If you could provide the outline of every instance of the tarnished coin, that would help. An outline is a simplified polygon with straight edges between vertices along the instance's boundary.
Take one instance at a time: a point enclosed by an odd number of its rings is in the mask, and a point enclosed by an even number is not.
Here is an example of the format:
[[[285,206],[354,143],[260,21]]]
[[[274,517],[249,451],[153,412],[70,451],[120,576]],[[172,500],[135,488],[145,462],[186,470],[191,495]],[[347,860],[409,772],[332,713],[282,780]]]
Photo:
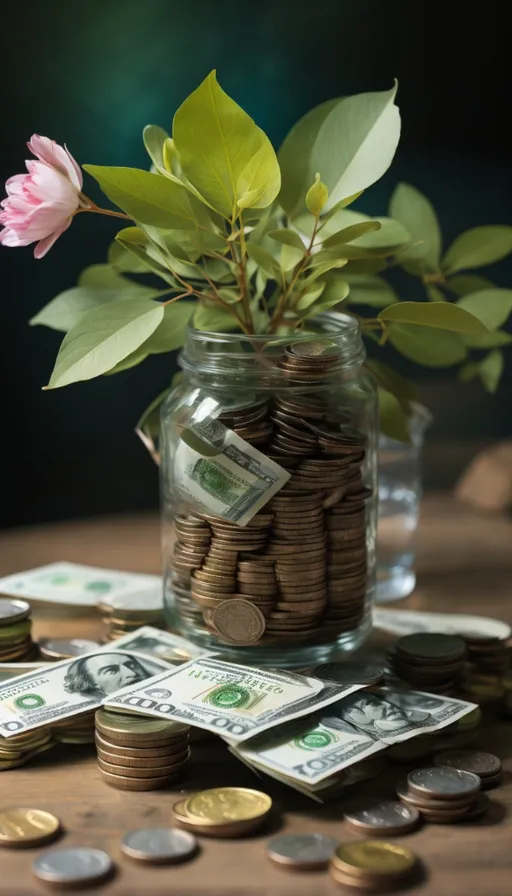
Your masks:
[[[473,750],[451,750],[436,754],[433,761],[436,766],[449,767],[472,773],[483,779],[491,778],[500,775],[502,767],[501,761],[494,755],[488,752]]]
[[[465,796],[475,795],[480,790],[480,778],[472,773],[448,767],[433,767],[414,771],[409,774],[407,780],[409,790],[420,795],[428,795],[435,799],[448,800]]]
[[[239,645],[250,645],[258,642],[264,633],[266,625],[265,618],[260,609],[246,600],[236,598],[223,601],[215,610],[213,616],[213,624],[215,629],[224,640]]]
[[[100,649],[102,645],[97,642],[91,640],[74,638],[72,639],[59,639],[43,638],[38,643],[39,651],[43,657],[50,659],[66,659],[79,656]]]
[[[401,801],[387,800],[369,800],[345,814],[344,818],[351,826],[360,832],[377,836],[388,836],[398,834],[404,834],[417,828],[420,821],[420,815],[415,807],[404,805]]]
[[[0,598],[0,626],[9,625],[19,622],[21,622],[29,617],[31,610],[29,603],[23,600],[4,598]]]
[[[412,662],[415,661],[419,663],[430,662],[439,663],[462,658],[466,652],[466,644],[461,637],[453,635],[439,634],[428,632],[424,632],[403,636],[396,642],[396,649],[397,653]]]
[[[266,794],[256,790],[240,787],[221,787],[198,792],[185,801],[184,811],[190,821],[207,825],[216,825],[234,822],[251,820],[265,817],[271,809],[272,801]]]
[[[366,840],[366,841],[340,845],[335,851],[331,861],[334,868],[352,877],[373,882],[383,879],[393,881],[401,878],[410,873],[416,863],[416,858],[412,851],[401,845],[376,840]]]
[[[31,808],[15,808],[0,811],[0,846],[12,848],[34,847],[49,842],[57,837],[60,832],[60,824],[59,819],[50,813],[43,810]]]
[[[34,860],[32,867],[34,873],[39,879],[56,885],[83,886],[87,884],[98,883],[108,878],[114,870],[114,865],[107,853],[98,849],[82,847],[74,847],[51,850],[40,855]]]
[[[384,678],[385,668],[376,664],[357,662],[341,662],[339,663],[327,663],[316,667],[311,674],[315,677],[325,680],[335,681],[339,683],[348,683],[369,685],[378,683]]]
[[[327,868],[330,860],[339,842],[334,838],[318,833],[312,834],[287,834],[278,836],[269,841],[266,848],[266,855],[273,863],[291,870],[318,870]]]
[[[122,839],[121,844],[122,852],[134,859],[151,864],[172,864],[181,862],[193,856],[197,851],[197,840],[193,835],[187,832],[171,828],[147,828],[128,832]]]

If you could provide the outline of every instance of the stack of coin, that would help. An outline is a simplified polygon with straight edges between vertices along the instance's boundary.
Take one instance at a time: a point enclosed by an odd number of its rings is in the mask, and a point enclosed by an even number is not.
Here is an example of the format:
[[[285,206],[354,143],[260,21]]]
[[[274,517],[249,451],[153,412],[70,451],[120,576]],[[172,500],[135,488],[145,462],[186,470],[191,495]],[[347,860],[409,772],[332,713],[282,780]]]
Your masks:
[[[70,744],[85,744],[94,743],[95,739],[95,712],[93,710],[70,717],[53,725],[51,729],[53,738],[56,742]]]
[[[96,712],[96,733],[95,738],[100,775],[107,784],[118,789],[136,791],[145,791],[159,789],[178,779],[189,759],[190,749],[188,744],[190,727],[177,722],[160,720],[139,715],[128,715],[101,709]]]
[[[92,652],[101,648],[101,643],[87,639],[71,638],[59,638],[55,639],[51,638],[44,638],[39,640],[37,646],[41,657],[49,662],[56,662],[77,657]]]
[[[475,774],[480,778],[482,790],[490,789],[499,785],[501,781],[502,767],[500,759],[492,753],[476,750],[450,750],[439,753],[434,756],[434,765],[453,768]]]
[[[417,770],[410,773],[406,779],[397,785],[397,795],[402,802],[417,809],[429,823],[454,823],[476,817],[486,809],[486,800],[481,800],[480,787],[480,778],[475,774],[449,767],[432,767]]]
[[[232,838],[250,833],[261,827],[267,818],[272,806],[272,801],[269,796],[259,791],[238,787],[221,787],[199,792],[185,799],[181,800],[173,806],[173,815],[180,826],[190,831],[206,836],[225,838]]]
[[[20,733],[8,738],[0,736],[0,772],[25,765],[40,754],[54,747],[55,743],[49,728],[45,727],[34,730]]]
[[[165,627],[163,604],[163,596],[159,588],[153,593],[135,593],[123,596],[121,595],[103,598],[98,604],[98,608],[102,615],[103,621],[107,627],[106,641],[113,641],[122,636],[132,632],[145,625],[150,625],[154,627]]]
[[[466,653],[466,644],[460,636],[432,633],[416,633],[399,638],[394,648],[388,655],[391,669],[399,679],[406,682],[416,689],[423,690],[436,694],[451,696],[457,691],[464,668]]]
[[[489,702],[501,699],[507,688],[507,678],[506,673],[510,660],[510,651],[507,640],[499,637],[481,636],[475,634],[471,635],[465,633],[463,638],[466,642],[468,651],[468,661],[465,668],[463,684],[464,692],[477,702]]]
[[[7,598],[0,598],[0,663],[22,661],[28,662],[37,658],[37,651],[31,636],[32,623],[30,618],[31,610],[29,603],[23,600]]]
[[[336,848],[330,863],[330,874],[335,881],[349,888],[366,892],[379,892],[383,890],[399,888],[413,879],[417,866],[417,860],[414,854],[404,846],[381,841],[368,840],[342,845]]]
[[[408,833],[416,829],[420,823],[420,814],[415,807],[406,805],[400,801],[394,800],[367,799],[345,813],[344,820],[358,833],[382,837],[401,835]]]
[[[353,415],[332,405],[325,399],[325,384],[341,355],[337,346],[318,340],[287,346],[278,364],[288,382],[272,399],[248,398],[246,402],[225,410],[218,419],[240,436],[290,472],[289,482],[242,528],[230,522],[206,515],[178,513],[175,519],[177,539],[172,559],[172,587],[179,616],[187,624],[194,625],[200,620],[225,643],[261,645],[331,639],[358,626],[364,616],[368,574],[367,563],[365,502],[372,492],[363,485],[366,437],[354,425]],[[234,600],[249,602],[260,612],[251,615],[245,606],[226,607],[217,619],[230,617],[229,634],[216,628],[213,616],[222,603]],[[243,630],[241,612],[250,624],[252,635]]]

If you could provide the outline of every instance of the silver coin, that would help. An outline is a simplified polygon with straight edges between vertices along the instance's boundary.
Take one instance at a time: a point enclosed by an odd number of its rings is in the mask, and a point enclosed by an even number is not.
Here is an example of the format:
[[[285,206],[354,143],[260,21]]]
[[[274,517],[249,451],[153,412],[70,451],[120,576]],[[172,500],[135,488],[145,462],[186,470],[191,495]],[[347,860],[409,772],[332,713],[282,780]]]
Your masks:
[[[109,609],[113,611],[121,611],[127,613],[139,613],[163,612],[163,594],[159,585],[158,589],[124,595],[116,595],[101,598],[101,606]]]
[[[121,850],[127,855],[138,860],[156,864],[177,863],[191,857],[197,850],[197,840],[193,835],[187,832],[170,828],[148,828],[131,831],[124,835],[121,844]]]
[[[339,683],[368,684],[376,683],[384,678],[385,668],[376,664],[359,662],[341,662],[339,663],[328,663],[317,666],[313,671],[312,676],[326,680],[335,681]]]
[[[21,600],[17,600],[6,598],[0,598],[0,623],[3,624],[5,623],[10,624],[25,619],[30,613],[30,606],[28,602]]]
[[[432,767],[414,771],[409,774],[407,780],[409,788],[414,792],[421,794],[428,794],[435,798],[442,799],[448,799],[475,793],[480,789],[481,779],[475,774],[448,767]]]
[[[83,655],[99,649],[103,646],[95,641],[84,639],[53,639],[45,638],[39,640],[38,644],[40,651],[44,656],[60,658],[69,658]]]
[[[79,847],[75,848],[64,848],[47,851],[36,858],[33,863],[32,870],[39,879],[56,884],[81,884],[99,882],[103,880],[112,873],[114,866],[108,854],[101,850],[92,848]]]
[[[420,819],[420,815],[416,808],[405,805],[399,801],[389,800],[369,801],[365,804],[346,813],[345,818],[350,824],[365,833],[372,833],[378,830],[386,834],[404,833],[416,827]]]
[[[334,838],[321,834],[293,834],[283,835],[273,838],[267,845],[267,855],[269,859],[277,864],[284,865],[294,868],[312,869],[327,867],[335,849],[339,846],[339,841]]]

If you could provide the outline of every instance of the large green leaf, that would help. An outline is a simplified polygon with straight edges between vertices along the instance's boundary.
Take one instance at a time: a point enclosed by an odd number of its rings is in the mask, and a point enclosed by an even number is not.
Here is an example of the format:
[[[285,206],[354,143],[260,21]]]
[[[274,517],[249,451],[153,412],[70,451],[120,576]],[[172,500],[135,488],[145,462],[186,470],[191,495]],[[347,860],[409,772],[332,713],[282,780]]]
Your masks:
[[[128,285],[132,285],[137,288],[138,285],[124,277],[109,264],[95,264],[87,267],[81,271],[76,284],[81,287],[89,287],[95,289],[123,289]]]
[[[446,288],[458,296],[463,296],[473,292],[477,292],[486,289],[492,289],[496,288],[494,283],[486,278],[471,274],[461,274],[450,278],[445,281]]]
[[[221,332],[227,332],[238,331],[240,328],[235,316],[222,307],[211,303],[206,303],[200,300],[197,304],[193,320],[193,324],[196,329],[206,331]]]
[[[174,118],[173,137],[183,172],[200,194],[224,217],[232,219],[239,207],[266,207],[273,201],[280,189],[280,170],[272,145],[264,133],[255,123],[220,87],[214,70],[179,108]]]
[[[408,408],[410,402],[417,400],[417,390],[415,384],[402,376],[393,368],[381,361],[373,358],[365,361],[365,366],[371,373],[377,382],[378,386],[387,390],[393,393],[404,408]]]
[[[462,308],[480,320],[488,330],[495,330],[502,326],[508,319],[512,312],[512,290],[495,288],[472,293],[458,299],[456,307]]]
[[[446,273],[454,273],[463,269],[476,268],[491,264],[502,259],[512,251],[512,226],[486,226],[476,227],[466,231],[457,237],[447,251],[442,263],[443,269]]]
[[[354,241],[368,233],[377,231],[381,229],[381,225],[379,221],[370,220],[352,224],[336,232],[323,241],[324,248],[329,249],[329,248],[350,243]]]
[[[136,350],[120,362],[113,370],[108,371],[108,375],[120,372],[133,367],[144,360],[150,355],[170,352],[179,348],[184,344],[188,322],[196,306],[196,303],[179,300],[164,307],[164,315],[160,323],[148,339]]]
[[[392,324],[389,329],[389,342],[402,354],[407,358],[421,365],[432,367],[440,367],[451,366],[464,360],[467,355],[467,350],[458,334],[429,327],[419,327],[414,325],[400,324]]]
[[[310,111],[290,131],[279,152],[283,182],[279,200],[286,212],[292,217],[305,211],[305,197],[318,172],[329,193],[325,211],[333,208],[338,202],[363,190],[379,179],[389,167],[397,148],[400,132],[400,118],[398,109],[394,102],[397,84],[388,91],[362,94],[330,101]]]
[[[192,207],[190,194],[185,187],[165,176],[136,169],[83,165],[84,169],[96,179],[106,196],[137,222],[167,229],[196,230],[197,218]]]
[[[364,304],[380,308],[384,308],[399,301],[398,296],[390,285],[384,278],[377,276],[359,276],[347,274],[346,276],[350,287],[349,300],[350,304]]]
[[[304,255],[306,248],[298,233],[289,229],[269,230],[268,235],[270,238],[288,246],[293,247],[300,250]]]
[[[84,314],[93,308],[119,298],[119,290],[96,290],[86,287],[77,287],[65,291],[54,298],[29,321],[30,325],[42,325],[61,332],[66,332],[77,324]]]
[[[460,334],[461,339],[468,348],[477,349],[488,349],[508,345],[512,343],[512,335],[502,330],[496,330],[478,335],[474,334]]]
[[[409,420],[400,403],[393,393],[380,388],[378,390],[379,412],[379,426],[382,433],[390,438],[403,442],[410,443]]]
[[[137,257],[118,241],[115,240],[110,244],[107,255],[108,261],[116,271],[124,273],[132,273],[147,274],[151,269],[151,265],[142,257]]]
[[[58,388],[78,381],[87,380],[105,373],[141,346],[157,328],[164,315],[164,309],[161,304],[143,299],[128,299],[114,301],[89,310],[74,328],[69,331],[62,342],[48,388]]]
[[[504,367],[504,360],[503,353],[500,349],[495,349],[489,352],[479,365],[479,376],[486,390],[491,393],[496,392]]]
[[[322,223],[319,229],[318,239],[325,239],[342,229],[355,224],[376,221],[380,224],[380,228],[366,233],[360,236],[354,241],[356,245],[364,248],[375,249],[385,248],[390,249],[410,242],[410,237],[404,226],[400,222],[385,216],[380,216],[376,219],[357,211],[343,208],[336,211],[322,219]],[[301,215],[294,219],[293,224],[297,231],[310,239],[313,230],[314,220],[310,215]]]
[[[426,272],[433,272],[439,270],[442,245],[441,233],[437,216],[431,203],[421,192],[412,186],[401,182],[394,191],[390,204],[390,216],[402,223],[415,245],[400,251],[400,262],[404,261],[420,263]]]
[[[402,302],[389,306],[381,311],[378,316],[382,320],[419,326],[426,326],[461,333],[474,333],[478,334],[487,331],[488,327],[467,310],[457,305],[445,302]]]
[[[386,260],[377,257],[373,258],[353,259],[349,259],[346,268],[344,272],[344,276],[361,276],[359,275],[371,276],[386,270],[387,266]]]
[[[445,302],[446,299],[443,293],[436,285],[432,284],[426,284],[426,290],[427,296],[429,301],[434,302]]]

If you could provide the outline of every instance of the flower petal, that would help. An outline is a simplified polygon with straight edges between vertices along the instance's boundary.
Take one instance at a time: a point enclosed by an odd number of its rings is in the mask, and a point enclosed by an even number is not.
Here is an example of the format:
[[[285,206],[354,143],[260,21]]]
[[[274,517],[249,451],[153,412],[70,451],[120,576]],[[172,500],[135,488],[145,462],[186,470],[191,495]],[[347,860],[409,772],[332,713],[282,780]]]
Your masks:
[[[71,223],[71,217],[63,226],[50,235],[39,241],[34,250],[34,257],[38,259],[42,258],[49,250],[64,231],[68,228]]]

